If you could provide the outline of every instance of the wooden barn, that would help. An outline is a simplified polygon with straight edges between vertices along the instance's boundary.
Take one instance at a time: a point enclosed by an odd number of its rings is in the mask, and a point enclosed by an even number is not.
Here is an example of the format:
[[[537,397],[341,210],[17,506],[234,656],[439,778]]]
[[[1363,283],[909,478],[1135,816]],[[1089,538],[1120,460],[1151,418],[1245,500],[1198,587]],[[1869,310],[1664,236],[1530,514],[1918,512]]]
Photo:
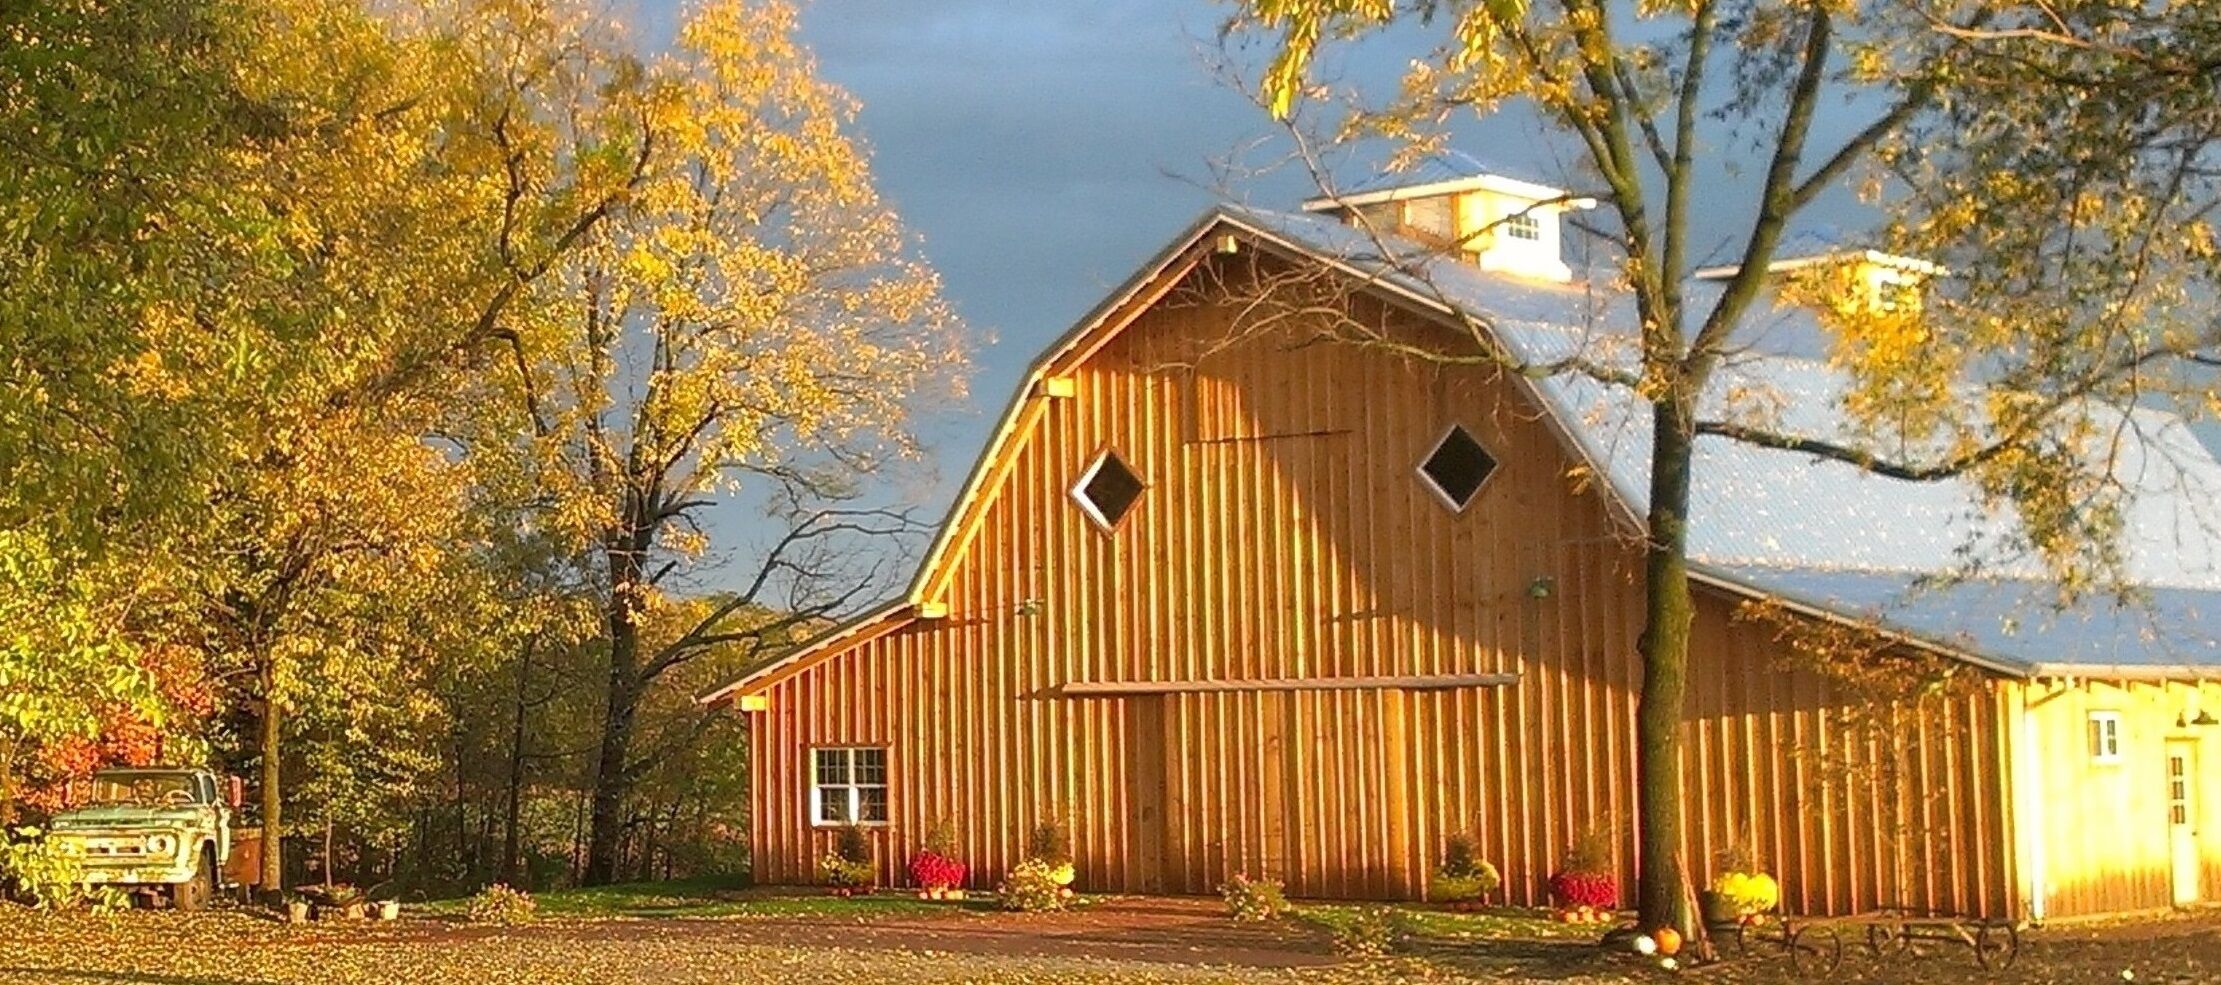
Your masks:
[[[1023,855],[1029,826],[1050,811],[1070,818],[1081,888],[1136,893],[1207,894],[1232,872],[1279,877],[1299,897],[1421,898],[1450,832],[1474,831],[1514,903],[1543,903],[1545,879],[1583,828],[1614,830],[1623,887],[1631,885],[1645,415],[1629,396],[1575,375],[1532,379],[1487,365],[1408,358],[1398,348],[1451,349],[1477,323],[1509,354],[1539,361],[1584,345],[1604,354],[1632,328],[1626,299],[1575,276],[1559,256],[1560,191],[1487,174],[1453,174],[1279,213],[1214,209],[1036,361],[905,594],[705,696],[750,716],[754,872],[763,883],[811,883],[842,819],[871,828],[890,884],[935,821],[953,820],[976,886],[990,886]],[[2040,569],[2001,556],[1982,580],[1926,585],[2013,529],[1956,482],[1904,483],[1796,454],[1703,438],[1692,527],[1699,600],[1686,735],[1687,855],[1698,879],[1731,840],[1754,846],[1794,912],[1842,913],[1889,903],[2037,919],[2143,910],[2221,897],[2221,836],[2201,836],[2205,816],[2221,822],[2221,603],[2221,540],[2210,517],[2221,469],[2177,419],[2138,411],[2126,542],[2149,606],[2051,609]],[[1722,382],[1722,401],[1757,392],[1776,426],[1827,434],[1842,381],[1822,363],[1786,355],[1747,359]],[[1420,280],[1386,271],[1355,217],[1418,242],[1467,240]],[[1918,700],[1879,699],[1837,660],[1934,675]],[[1817,333],[1811,313],[1780,304],[1751,328],[1755,339]],[[1882,264],[1878,254],[1833,254],[1784,262]],[[1260,300],[1293,289],[1301,305]]]

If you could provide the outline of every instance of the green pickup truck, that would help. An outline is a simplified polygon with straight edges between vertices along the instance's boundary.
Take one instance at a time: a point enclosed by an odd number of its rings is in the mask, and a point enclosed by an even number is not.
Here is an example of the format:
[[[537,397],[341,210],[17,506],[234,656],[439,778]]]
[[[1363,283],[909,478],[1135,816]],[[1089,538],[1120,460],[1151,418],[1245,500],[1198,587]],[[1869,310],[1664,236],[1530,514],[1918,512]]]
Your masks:
[[[197,769],[107,769],[96,774],[80,796],[74,789],[71,808],[53,816],[48,826],[49,838],[82,861],[88,884],[165,893],[177,910],[201,909],[219,889],[233,884],[225,872],[234,855],[234,813],[241,801],[239,781]]]

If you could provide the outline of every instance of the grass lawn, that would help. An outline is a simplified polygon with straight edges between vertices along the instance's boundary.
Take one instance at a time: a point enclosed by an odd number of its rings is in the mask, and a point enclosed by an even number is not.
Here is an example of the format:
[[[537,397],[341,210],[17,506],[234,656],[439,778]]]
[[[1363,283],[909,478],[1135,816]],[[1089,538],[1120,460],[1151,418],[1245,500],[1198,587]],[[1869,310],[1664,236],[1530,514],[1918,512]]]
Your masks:
[[[1399,905],[1382,907],[1334,903],[1301,904],[1295,916],[1330,933],[1351,927],[1367,910],[1386,910],[1405,936],[1427,941],[1450,942],[1480,942],[1494,940],[1595,941],[1601,932],[1598,926],[1557,923],[1545,910],[1498,907],[1469,912],[1412,905]]]
[[[1416,906],[1388,907],[1404,938],[1392,956],[1345,959],[1331,952],[1328,940],[1374,906],[1311,903],[1294,920],[1236,924],[1214,899],[1113,897],[1061,914],[1006,914],[985,900],[943,905],[893,893],[851,899],[697,881],[545,893],[539,898],[545,919],[519,927],[476,926],[455,918],[460,901],[410,906],[402,921],[283,925],[255,911],[40,914],[0,905],[0,981],[13,985],[414,985],[418,983],[489,985],[725,985],[885,982],[1094,985],[1163,983],[1318,985],[1537,981],[1626,985],[1674,980],[1650,963],[1596,946],[1597,928],[1556,924],[1537,911],[1503,909],[1468,913]],[[1998,985],[2133,981],[2137,985],[2206,985],[2221,980],[2221,913],[2161,920],[2030,932],[2020,961],[2005,972],[1979,972],[1964,948],[1880,961],[1851,953],[1831,982],[1909,985],[1968,980]],[[1679,975],[1709,985],[1790,985],[1803,982],[1776,953],[1765,952]]]
[[[533,895],[542,917],[596,919],[621,918],[731,918],[764,917],[846,919],[931,916],[965,908],[992,909],[991,897],[955,902],[926,901],[903,893],[880,893],[848,898],[791,889],[752,888],[737,879],[707,878],[555,890]],[[437,916],[461,916],[467,900],[454,898],[412,905],[411,910]]]

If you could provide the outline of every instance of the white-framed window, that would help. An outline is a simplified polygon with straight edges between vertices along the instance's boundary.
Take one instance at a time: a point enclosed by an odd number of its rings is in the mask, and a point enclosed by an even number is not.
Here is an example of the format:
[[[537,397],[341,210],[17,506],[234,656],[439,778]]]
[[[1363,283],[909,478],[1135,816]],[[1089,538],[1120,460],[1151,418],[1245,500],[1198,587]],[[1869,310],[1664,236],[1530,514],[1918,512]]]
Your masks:
[[[1532,212],[1520,212],[1506,216],[1502,223],[1502,228],[1508,238],[1535,242],[1539,242],[1542,237],[1540,221]]]
[[[887,770],[887,752],[883,747],[816,748],[812,754],[812,784],[810,790],[810,807],[812,823],[820,826],[848,824],[879,825],[889,821]]]
[[[2121,762],[2120,713],[2109,711],[2094,711],[2089,714],[2088,724],[2089,749],[2092,763],[2111,764]]]
[[[1137,503],[1146,486],[1144,480],[1113,451],[1105,450],[1099,454],[1070,491],[1076,503],[1103,530],[1112,531]]]

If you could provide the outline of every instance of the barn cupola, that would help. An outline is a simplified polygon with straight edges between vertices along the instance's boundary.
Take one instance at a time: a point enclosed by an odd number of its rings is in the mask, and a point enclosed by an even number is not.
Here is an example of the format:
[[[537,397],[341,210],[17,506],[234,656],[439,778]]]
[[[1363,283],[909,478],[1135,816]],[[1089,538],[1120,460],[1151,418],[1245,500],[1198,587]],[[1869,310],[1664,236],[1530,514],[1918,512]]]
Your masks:
[[[1942,266],[1921,259],[1869,249],[1842,247],[1826,236],[1800,234],[1786,238],[1766,270],[1770,285],[1791,299],[1835,308],[1885,312],[1918,311],[1925,282],[1946,272]],[[1692,276],[1699,281],[1723,281],[1737,275],[1739,265],[1698,268]]]
[[[1310,199],[1303,204],[1304,211],[1334,215],[1376,233],[1397,235],[1435,247],[1451,249],[1484,270],[1558,282],[1568,282],[1574,278],[1562,255],[1562,215],[1569,210],[1593,208],[1594,200],[1576,198],[1562,189],[1491,173],[1466,158],[1437,156],[1406,172],[1389,176],[1346,193]]]

